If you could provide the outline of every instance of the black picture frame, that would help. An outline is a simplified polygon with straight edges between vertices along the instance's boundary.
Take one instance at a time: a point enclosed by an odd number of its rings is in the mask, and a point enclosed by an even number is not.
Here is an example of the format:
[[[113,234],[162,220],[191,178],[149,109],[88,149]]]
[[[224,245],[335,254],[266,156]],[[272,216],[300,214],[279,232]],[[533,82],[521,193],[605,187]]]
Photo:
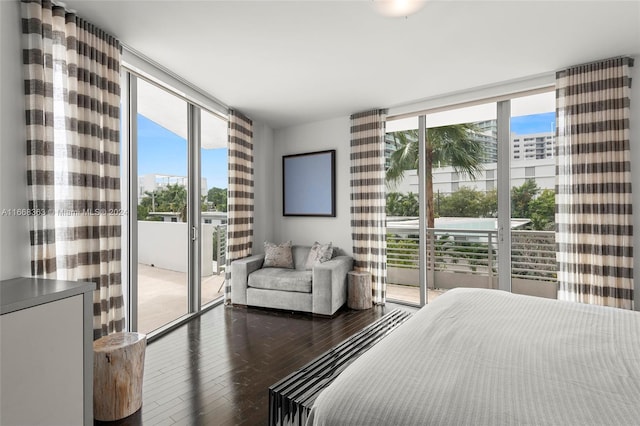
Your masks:
[[[283,216],[336,217],[336,194],[335,164],[336,150],[321,151],[282,156],[283,184]]]

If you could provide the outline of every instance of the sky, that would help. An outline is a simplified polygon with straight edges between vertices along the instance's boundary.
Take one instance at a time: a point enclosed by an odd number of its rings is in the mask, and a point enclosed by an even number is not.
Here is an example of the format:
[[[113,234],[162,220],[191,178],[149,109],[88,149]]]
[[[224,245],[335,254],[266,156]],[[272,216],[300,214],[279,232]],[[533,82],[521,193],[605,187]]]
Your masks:
[[[186,140],[143,116],[138,114],[138,176],[149,174],[162,174],[180,176],[187,176],[187,147]],[[214,187],[227,188],[228,184],[227,175],[227,148],[223,149],[201,150],[201,161],[202,177],[207,179],[207,189]]]
[[[555,132],[555,112],[547,112],[538,114],[515,117],[511,117],[511,132],[519,135],[535,133],[551,132]]]

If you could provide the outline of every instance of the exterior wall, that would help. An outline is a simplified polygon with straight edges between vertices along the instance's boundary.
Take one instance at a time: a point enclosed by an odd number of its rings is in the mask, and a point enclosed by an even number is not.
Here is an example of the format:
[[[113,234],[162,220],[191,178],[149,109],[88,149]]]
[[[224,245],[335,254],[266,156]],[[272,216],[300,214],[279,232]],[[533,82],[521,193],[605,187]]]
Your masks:
[[[159,268],[180,272],[187,272],[188,228],[186,223],[180,223],[145,221],[138,221],[138,261],[143,264],[152,265]],[[213,239],[214,225],[202,224],[201,229],[201,241],[203,242],[201,250],[201,272],[202,276],[209,276],[213,274]]]
[[[488,191],[497,188],[497,163],[484,164],[485,170],[478,174],[476,181],[470,181],[466,175],[459,175],[457,181],[453,179],[455,172],[451,166],[438,168],[433,170],[434,193],[450,194],[460,187],[467,187],[481,191]],[[512,186],[521,186],[528,178],[534,178],[541,189],[555,189],[555,158],[549,158],[544,160],[512,161],[511,170]],[[418,177],[415,170],[410,170],[405,173],[405,177],[398,185],[394,191],[405,193],[418,193]]]

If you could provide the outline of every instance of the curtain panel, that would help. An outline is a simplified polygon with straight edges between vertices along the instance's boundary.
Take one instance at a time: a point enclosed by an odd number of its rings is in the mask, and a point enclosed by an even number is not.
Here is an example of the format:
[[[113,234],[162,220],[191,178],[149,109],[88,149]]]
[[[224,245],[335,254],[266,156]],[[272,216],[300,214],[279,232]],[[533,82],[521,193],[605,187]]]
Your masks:
[[[120,42],[84,20],[47,1],[26,1],[21,2],[24,81],[26,100],[26,144],[32,275],[48,278],[94,282],[98,288],[94,292],[94,337],[98,338],[111,332],[124,330],[124,320],[121,269],[121,226],[122,214],[120,195],[120,111]]]
[[[386,110],[374,110],[351,115],[351,140],[350,166],[351,206],[350,210],[355,270],[371,272],[372,277],[373,303],[384,304],[386,300],[386,202],[384,141],[385,131]]]
[[[254,173],[253,138],[252,121],[237,111],[230,110],[228,124],[228,183],[227,242],[224,298],[226,304],[231,304],[231,269],[230,264],[234,260],[246,257],[252,254],[254,199]]]
[[[630,144],[629,136],[630,102],[630,86],[629,67],[634,64],[631,58],[616,58],[570,68],[557,73],[556,95],[557,103],[556,235],[558,274],[558,299],[578,302],[633,309],[633,240]]]

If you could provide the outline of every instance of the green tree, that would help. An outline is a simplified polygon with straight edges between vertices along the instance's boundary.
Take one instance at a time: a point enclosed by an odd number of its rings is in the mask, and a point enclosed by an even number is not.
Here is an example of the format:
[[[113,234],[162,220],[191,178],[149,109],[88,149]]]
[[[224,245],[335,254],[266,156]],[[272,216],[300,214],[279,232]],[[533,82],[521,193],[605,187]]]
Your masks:
[[[388,216],[418,216],[419,214],[418,196],[414,193],[404,194],[396,192],[387,193],[386,200],[386,211]]]
[[[148,216],[149,210],[148,206],[147,206],[140,204],[137,207],[137,220],[146,220]]]
[[[187,190],[183,185],[177,184],[169,184],[167,186],[152,192],[147,191],[139,204],[138,213],[138,218],[143,212],[147,216],[149,212],[168,212],[179,213],[180,221],[186,222],[187,194]]]
[[[530,206],[530,217],[532,224],[532,228],[535,230],[553,230],[555,226],[555,191],[548,189],[544,189],[537,198],[531,201]]]
[[[427,212],[427,227],[433,228],[435,216],[432,174],[433,165],[444,166],[450,165],[458,173],[469,175],[473,179],[483,168],[482,160],[485,155],[484,146],[474,135],[478,133],[476,125],[472,123],[467,123],[431,128],[427,130],[425,137],[426,188]],[[405,131],[389,133],[396,149],[390,156],[386,177],[387,185],[392,188],[402,179],[406,170],[418,169],[419,154],[418,139],[418,129]]]
[[[494,218],[497,217],[498,205],[497,192],[496,188],[485,193],[481,202],[480,211],[480,217]]]
[[[493,190],[486,192],[480,191],[467,187],[462,187],[452,193],[447,195],[439,195],[436,204],[436,216],[453,217],[496,217],[497,213],[497,191]]]
[[[208,192],[207,197],[207,201],[213,203],[216,211],[223,212],[227,212],[227,188],[222,188],[212,187]]]
[[[485,197],[482,192],[466,187],[462,187],[449,195],[440,198],[439,216],[447,217],[480,217],[483,206],[483,202]]]
[[[530,218],[531,214],[530,209],[531,203],[536,197],[540,191],[540,189],[534,179],[527,179],[520,187],[512,187],[511,192],[511,217],[516,218]]]

